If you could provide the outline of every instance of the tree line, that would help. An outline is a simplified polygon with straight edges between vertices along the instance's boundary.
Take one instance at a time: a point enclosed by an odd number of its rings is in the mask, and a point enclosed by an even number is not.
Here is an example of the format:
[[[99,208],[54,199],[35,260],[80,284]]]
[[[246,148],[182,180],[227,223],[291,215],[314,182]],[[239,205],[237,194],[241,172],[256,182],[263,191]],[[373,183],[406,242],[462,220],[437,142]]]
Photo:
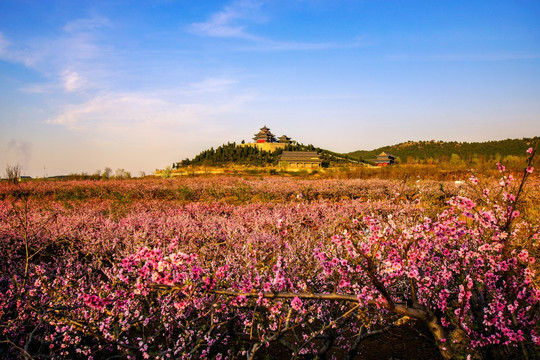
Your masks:
[[[359,150],[346,154],[361,161],[372,162],[380,152],[390,153],[396,157],[397,162],[411,164],[432,164],[449,163],[478,165],[478,164],[498,162],[505,163],[511,165],[516,162],[521,162],[523,159],[515,154],[523,154],[526,149],[530,147],[535,147],[539,143],[540,137],[532,137],[534,138],[509,139],[497,141],[477,142],[459,142],[453,141],[449,142],[430,140],[432,141],[409,141],[395,145],[383,147],[368,151]]]
[[[277,149],[274,151],[268,151],[262,150],[254,146],[240,146],[234,142],[221,145],[215,149],[213,147],[198,154],[192,159],[187,158],[180,162],[174,163],[172,168],[177,169],[187,166],[224,166],[232,164],[255,166],[278,166],[281,154],[285,151],[313,151],[317,152],[323,161],[322,165],[326,167],[340,163],[357,162],[354,158],[346,155],[334,153],[330,151],[322,149],[313,145],[295,144],[286,145],[283,149]]]

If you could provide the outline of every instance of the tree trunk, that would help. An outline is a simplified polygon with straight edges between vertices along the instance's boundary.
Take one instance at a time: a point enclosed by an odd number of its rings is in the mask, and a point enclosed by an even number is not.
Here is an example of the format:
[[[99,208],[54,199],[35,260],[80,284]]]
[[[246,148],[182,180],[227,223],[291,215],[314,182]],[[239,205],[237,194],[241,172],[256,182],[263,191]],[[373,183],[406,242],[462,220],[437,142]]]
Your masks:
[[[453,352],[451,340],[447,338],[446,331],[438,321],[437,317],[432,314],[428,313],[427,319],[424,319],[430,330],[438,347],[442,357],[446,360],[449,360],[453,358]]]

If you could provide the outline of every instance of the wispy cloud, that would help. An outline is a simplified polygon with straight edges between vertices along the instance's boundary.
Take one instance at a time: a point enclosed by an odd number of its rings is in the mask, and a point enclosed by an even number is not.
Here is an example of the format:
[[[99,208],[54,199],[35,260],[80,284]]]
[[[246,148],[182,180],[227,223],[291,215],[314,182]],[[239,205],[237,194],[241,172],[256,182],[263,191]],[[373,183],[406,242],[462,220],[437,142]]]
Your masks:
[[[367,46],[367,42],[363,38],[359,38],[349,42],[314,42],[308,43],[304,42],[284,41],[275,41],[269,40],[261,41],[256,44],[252,44],[237,48],[240,51],[257,51],[261,52],[284,51],[316,51],[338,49],[350,49]]]
[[[64,126],[71,130],[80,131],[90,130],[102,133],[115,134],[133,134],[137,136],[144,136],[150,133],[177,131],[181,125],[203,123],[235,111],[251,100],[250,94],[231,95],[223,99],[205,97],[203,101],[183,102],[177,100],[182,97],[182,91],[178,90],[166,98],[159,94],[130,92],[106,94],[94,97],[80,104],[70,104],[63,107],[57,116],[48,119],[45,123]]]
[[[44,123],[63,127],[76,132],[111,136],[129,134],[138,139],[143,139],[151,133],[170,134],[187,125],[195,127],[202,123],[208,123],[235,112],[252,99],[251,95],[234,88],[238,81],[232,77],[209,76],[207,71],[198,81],[193,81],[194,75],[190,76],[191,82],[180,83],[168,78],[156,86],[144,89],[145,83],[141,83],[141,89],[133,88],[127,89],[121,81],[114,83],[117,69],[125,69],[123,76],[133,79],[140,75],[132,72],[129,67],[123,67],[122,48],[115,49],[104,35],[103,30],[115,26],[107,18],[94,16],[70,22],[63,27],[57,37],[43,41],[32,39],[17,45],[32,61],[24,64],[40,72],[48,81],[36,84],[28,84],[22,90],[27,92],[53,94],[58,107],[54,115],[50,115]],[[23,56],[15,56],[14,46],[4,36],[0,36],[0,56],[7,56],[17,62],[22,62]],[[249,7],[257,7],[255,3],[244,2],[244,9],[234,13],[232,9],[222,19],[225,27],[228,19],[248,17]],[[143,63],[133,62],[140,68]]]
[[[367,95],[365,94],[357,94],[353,93],[349,94],[342,93],[338,94],[322,93],[323,94],[309,95],[285,96],[266,96],[259,100],[268,101],[290,102],[307,101],[323,101],[346,100],[372,100],[378,98],[379,96],[372,94]]]
[[[143,95],[132,93],[125,93],[123,94],[109,94],[95,97],[81,104],[74,104],[66,105],[61,111],[59,115],[46,121],[49,124],[63,125],[73,130],[77,129],[82,130],[101,128],[118,128],[131,126],[135,126],[146,121],[150,121],[153,116],[163,119],[164,109],[168,109],[169,113],[171,109],[167,102],[156,98],[147,97]],[[159,112],[161,116],[157,115]]]
[[[423,55],[395,54],[386,56],[386,59],[390,61],[397,61],[410,62],[414,61],[427,62],[460,62],[464,61],[471,62],[487,62],[502,61],[523,60],[538,59],[540,58],[540,54],[508,53],[478,54],[457,53],[453,54],[427,54]]]
[[[48,93],[62,91],[70,93],[90,89],[97,83],[88,79],[97,79],[96,73],[101,64],[106,63],[112,50],[111,46],[104,45],[100,38],[100,29],[110,25],[110,21],[102,17],[95,16],[87,19],[79,19],[65,25],[62,30],[56,37],[46,38],[37,37],[21,41],[10,41],[0,32],[0,59],[5,61],[22,64],[39,72],[44,77],[49,80],[38,84],[28,84],[19,90],[26,92],[39,93]]]
[[[0,59],[8,62],[17,63],[21,63],[28,67],[32,67],[36,61],[38,57],[31,49],[20,44],[14,44],[4,35],[0,31]]]
[[[65,91],[69,92],[73,92],[82,89],[85,85],[87,81],[87,80],[76,72],[71,70],[67,70],[62,73],[62,77]]]
[[[105,27],[110,27],[112,24],[109,19],[95,14],[88,18],[77,19],[66,24],[63,29],[67,32],[78,32],[92,30]]]
[[[190,84],[183,92],[185,94],[194,94],[215,93],[222,92],[228,89],[233,85],[237,83],[237,81],[229,78],[207,78],[199,82]]]
[[[0,32],[0,58],[2,58],[2,57],[6,51],[8,44],[8,42],[4,35]]]
[[[225,7],[220,11],[210,16],[206,22],[194,23],[189,27],[190,32],[200,36],[222,38],[232,38],[249,41],[250,45],[233,48],[234,50],[241,51],[311,51],[360,47],[367,45],[362,37],[352,41],[336,43],[337,42],[304,42],[276,40],[249,32],[247,24],[261,21],[264,17],[261,13],[261,2],[247,1],[237,1]]]
[[[257,36],[251,34],[246,31],[246,26],[240,23],[243,21],[253,21],[260,6],[260,3],[248,0],[246,1],[238,1],[226,7],[221,11],[211,15],[207,21],[198,23],[193,23],[189,28],[192,33],[204,36],[228,38],[238,38],[252,40],[263,40]]]
[[[86,76],[82,76],[79,72],[69,69],[67,69],[58,74],[56,72],[53,76],[51,81],[43,83],[31,84],[20,88],[19,90],[26,93],[43,94],[49,94],[65,92],[70,93],[81,92],[86,90],[90,87],[90,83]]]

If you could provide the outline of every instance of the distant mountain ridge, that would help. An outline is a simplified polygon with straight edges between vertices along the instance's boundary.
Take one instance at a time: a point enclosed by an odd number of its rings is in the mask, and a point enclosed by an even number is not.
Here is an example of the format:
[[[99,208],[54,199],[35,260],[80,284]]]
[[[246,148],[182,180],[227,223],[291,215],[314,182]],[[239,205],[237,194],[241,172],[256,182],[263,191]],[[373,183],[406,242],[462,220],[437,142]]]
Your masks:
[[[511,156],[524,156],[526,149],[532,146],[535,147],[540,143],[540,137],[537,136],[532,138],[510,139],[496,141],[478,142],[459,142],[453,141],[449,142],[439,141],[410,141],[394,145],[381,147],[373,150],[359,150],[345,154],[350,157],[363,161],[369,162],[382,152],[390,153],[396,157],[400,162],[404,163],[423,162],[421,163],[431,162],[450,161],[459,157],[462,161],[488,160],[498,160]]]

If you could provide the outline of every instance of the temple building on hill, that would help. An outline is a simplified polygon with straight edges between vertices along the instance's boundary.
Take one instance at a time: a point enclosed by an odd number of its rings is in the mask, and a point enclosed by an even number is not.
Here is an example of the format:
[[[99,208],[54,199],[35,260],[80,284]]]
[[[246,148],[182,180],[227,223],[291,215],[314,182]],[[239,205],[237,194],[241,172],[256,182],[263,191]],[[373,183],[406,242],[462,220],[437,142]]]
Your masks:
[[[317,152],[313,151],[284,151],[281,155],[279,160],[280,166],[286,167],[299,168],[320,168],[321,166],[322,160]]]
[[[382,154],[377,155],[377,157],[375,160],[375,164],[378,166],[386,166],[394,164],[395,160],[395,156],[394,156],[391,154],[384,152],[380,153]]]
[[[286,146],[294,143],[291,139],[285,135],[282,135],[278,140],[274,134],[272,134],[269,128],[264,125],[257,134],[255,134],[253,138],[254,142],[250,143],[241,144],[238,146],[250,146],[259,148],[260,150],[269,151],[274,151],[278,149],[284,149]]]
[[[275,137],[270,131],[270,129],[265,126],[264,127],[260,129],[259,133],[255,134],[254,138],[252,139],[257,143],[273,143],[277,142],[276,138]]]

